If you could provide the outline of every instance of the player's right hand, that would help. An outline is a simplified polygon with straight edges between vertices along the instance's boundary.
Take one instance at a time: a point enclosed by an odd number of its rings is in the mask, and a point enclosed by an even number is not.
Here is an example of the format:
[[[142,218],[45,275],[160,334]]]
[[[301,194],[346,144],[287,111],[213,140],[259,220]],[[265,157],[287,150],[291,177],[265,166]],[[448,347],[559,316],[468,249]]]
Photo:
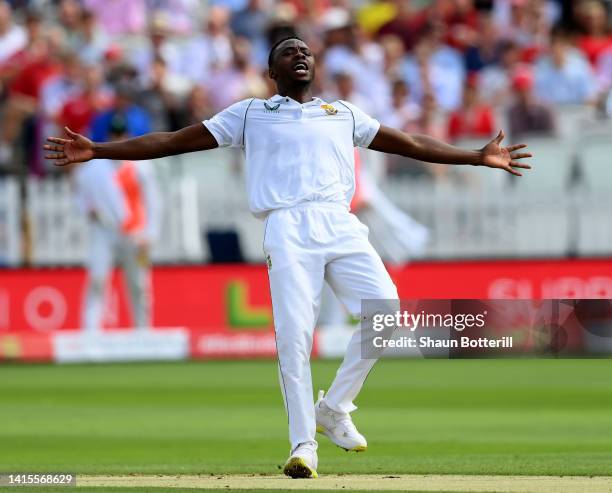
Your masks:
[[[70,164],[88,161],[94,157],[94,143],[89,139],[72,131],[68,127],[64,127],[66,134],[70,138],[66,139],[55,137],[48,137],[47,140],[50,143],[44,145],[44,149],[49,152],[45,155],[45,159],[53,160],[55,166],[65,166]]]

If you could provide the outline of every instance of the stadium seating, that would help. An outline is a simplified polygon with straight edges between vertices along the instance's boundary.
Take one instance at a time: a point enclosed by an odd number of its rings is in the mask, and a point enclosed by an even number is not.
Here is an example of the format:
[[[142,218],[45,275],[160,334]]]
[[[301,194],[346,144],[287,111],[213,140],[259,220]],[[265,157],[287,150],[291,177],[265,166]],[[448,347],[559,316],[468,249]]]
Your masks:
[[[578,158],[580,166],[581,185],[591,190],[607,190],[612,192],[612,130],[609,134],[603,135],[589,134],[584,136],[579,152]]]
[[[580,195],[575,198],[576,232],[576,250],[579,255],[589,256],[610,254],[612,250],[612,235],[610,227],[610,216],[612,209],[612,128],[604,126],[598,129],[593,129],[582,139],[579,155]]]
[[[534,136],[521,139],[528,144],[528,150],[534,155],[529,161],[534,168],[528,172],[528,179],[519,179],[511,177],[514,185],[519,187],[523,190],[529,190],[535,192],[550,191],[560,192],[571,186],[575,167],[574,143],[565,139],[560,139]]]

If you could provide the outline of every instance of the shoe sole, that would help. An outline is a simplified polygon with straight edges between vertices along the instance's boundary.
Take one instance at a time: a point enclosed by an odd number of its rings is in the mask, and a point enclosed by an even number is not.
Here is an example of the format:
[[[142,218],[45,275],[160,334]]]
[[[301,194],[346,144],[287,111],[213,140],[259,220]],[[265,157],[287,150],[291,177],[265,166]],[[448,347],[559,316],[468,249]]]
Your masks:
[[[283,472],[285,475],[295,479],[300,478],[306,479],[311,478],[317,478],[318,476],[317,472],[313,469],[308,466],[304,460],[300,457],[291,457],[287,462],[284,467]]]
[[[316,431],[319,433],[323,434],[326,436],[337,446],[348,452],[364,452],[367,450],[367,446],[359,445],[355,447],[351,448],[347,448],[342,446],[338,444],[333,440],[332,436],[328,431],[327,429],[320,425],[317,425]]]

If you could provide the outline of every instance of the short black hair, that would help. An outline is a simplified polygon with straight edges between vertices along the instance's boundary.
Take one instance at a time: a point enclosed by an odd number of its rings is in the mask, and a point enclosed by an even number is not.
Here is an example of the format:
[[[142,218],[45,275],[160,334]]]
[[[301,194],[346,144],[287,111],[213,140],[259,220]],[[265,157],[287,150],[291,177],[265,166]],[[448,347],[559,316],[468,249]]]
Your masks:
[[[280,45],[286,41],[295,39],[296,40],[304,42],[305,41],[296,35],[291,35],[293,36],[288,36],[283,38],[278,41],[271,47],[268,58],[268,68],[271,68],[273,62],[274,56],[274,54],[276,50]]]

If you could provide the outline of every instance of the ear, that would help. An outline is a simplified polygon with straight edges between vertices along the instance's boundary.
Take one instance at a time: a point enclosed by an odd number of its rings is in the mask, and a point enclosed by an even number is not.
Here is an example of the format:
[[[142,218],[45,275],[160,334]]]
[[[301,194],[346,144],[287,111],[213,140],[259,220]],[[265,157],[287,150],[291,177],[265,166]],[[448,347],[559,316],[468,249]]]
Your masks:
[[[271,67],[268,71],[269,78],[276,81],[277,75],[273,69]]]

